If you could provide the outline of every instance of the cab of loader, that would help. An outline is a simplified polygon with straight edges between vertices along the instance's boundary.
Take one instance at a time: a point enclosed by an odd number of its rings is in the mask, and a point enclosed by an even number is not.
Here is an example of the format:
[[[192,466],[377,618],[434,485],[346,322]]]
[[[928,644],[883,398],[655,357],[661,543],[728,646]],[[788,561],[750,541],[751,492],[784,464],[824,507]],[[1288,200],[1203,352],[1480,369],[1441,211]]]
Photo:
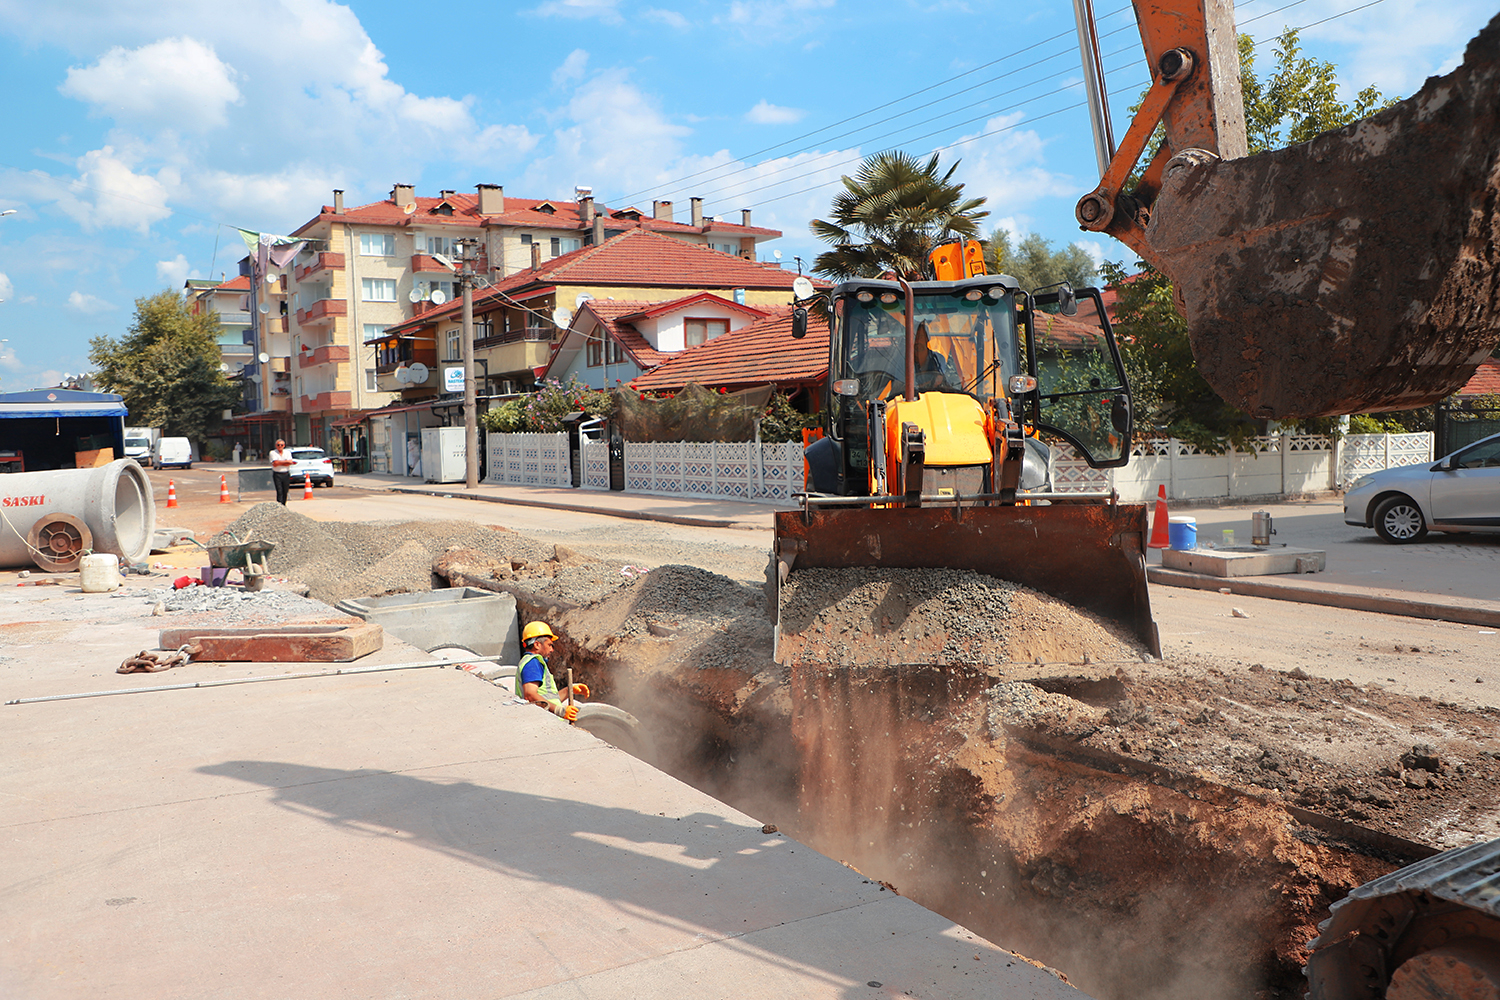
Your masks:
[[[1050,492],[1049,449],[1037,435],[1047,431],[1068,441],[1092,468],[1122,466],[1128,459],[1132,417],[1128,384],[1099,290],[1062,288],[1032,296],[1007,275],[979,275],[954,280],[912,282],[908,317],[906,287],[897,280],[855,278],[827,292],[830,323],[830,364],[825,413],[825,437],[808,448],[811,492],[835,496],[877,496],[896,491],[898,455],[913,446],[902,434],[920,433],[922,483],[906,493],[1011,500],[1015,492]],[[1019,463],[1019,480],[1001,469],[1005,439]],[[910,339],[915,386],[905,387]]]

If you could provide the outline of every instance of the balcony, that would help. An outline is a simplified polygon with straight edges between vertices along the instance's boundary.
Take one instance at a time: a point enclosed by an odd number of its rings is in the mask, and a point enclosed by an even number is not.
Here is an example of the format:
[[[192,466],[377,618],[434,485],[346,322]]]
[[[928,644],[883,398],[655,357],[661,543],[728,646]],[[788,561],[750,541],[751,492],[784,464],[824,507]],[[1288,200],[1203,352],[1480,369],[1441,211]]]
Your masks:
[[[295,269],[296,281],[301,282],[319,274],[324,271],[341,270],[345,269],[345,257],[342,253],[326,252],[319,252],[309,264]]]
[[[383,365],[376,368],[376,386],[378,391],[407,393],[413,390],[420,390],[429,394],[438,390],[441,378],[440,366],[427,364],[428,372],[426,379],[420,382],[403,382],[398,380],[396,373],[401,368],[409,368],[409,361],[399,364]]]
[[[328,391],[311,397],[303,396],[300,401],[300,411],[304,413],[315,413],[328,410],[348,410],[351,405],[351,393],[347,391]]]
[[[522,340],[518,338],[515,342],[503,343],[498,346],[485,346],[482,351],[476,342],[476,357],[484,359],[488,364],[488,372],[493,377],[512,372],[531,371],[547,363],[551,353],[551,343],[546,340]],[[500,341],[501,338],[490,338],[490,341]]]
[[[342,317],[347,315],[348,305],[344,299],[329,299],[318,300],[307,308],[297,310],[297,322],[301,326],[331,325],[336,317]]]
[[[299,352],[298,368],[306,368],[331,363],[348,362],[350,355],[350,349],[344,345],[324,345],[312,350],[305,349]]]
[[[431,254],[417,253],[411,257],[411,271],[416,272],[448,272],[452,270],[437,260]]]
[[[266,404],[262,409],[266,411],[290,412],[291,408],[291,400],[289,395],[279,395],[274,393],[270,395]]]

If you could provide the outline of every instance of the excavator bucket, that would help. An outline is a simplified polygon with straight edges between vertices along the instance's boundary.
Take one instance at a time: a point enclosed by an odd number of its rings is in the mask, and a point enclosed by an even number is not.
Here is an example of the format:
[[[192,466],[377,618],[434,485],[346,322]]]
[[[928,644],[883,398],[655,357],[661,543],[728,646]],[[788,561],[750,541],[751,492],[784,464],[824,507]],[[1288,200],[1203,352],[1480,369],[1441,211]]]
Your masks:
[[[950,568],[965,569],[1018,583],[1094,613],[1126,629],[1154,656],[1160,656],[1160,640],[1150,611],[1144,557],[1148,518],[1144,504],[1062,503],[1035,506],[819,507],[775,514],[775,555],[772,563],[791,573],[815,567]],[[804,639],[785,630],[778,604],[777,662],[797,662]]]
[[[1500,340],[1500,20],[1498,16],[1469,44],[1463,64],[1448,76],[1431,78],[1417,95],[1364,120],[1289,148],[1236,159],[1180,154],[1168,163],[1138,251],[1173,280],[1187,316],[1192,347],[1200,372],[1225,399],[1257,417],[1281,419],[1412,408],[1432,403],[1456,391]]]

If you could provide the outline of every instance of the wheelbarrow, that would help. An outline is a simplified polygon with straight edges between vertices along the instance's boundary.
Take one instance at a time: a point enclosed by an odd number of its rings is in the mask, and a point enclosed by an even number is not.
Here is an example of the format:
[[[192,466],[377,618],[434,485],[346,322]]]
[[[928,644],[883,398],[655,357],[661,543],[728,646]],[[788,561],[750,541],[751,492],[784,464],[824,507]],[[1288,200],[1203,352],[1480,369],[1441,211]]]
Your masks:
[[[245,591],[255,592],[262,589],[265,576],[269,574],[268,555],[275,547],[275,543],[270,541],[247,541],[230,545],[203,546],[208,553],[211,567],[220,569],[238,568],[242,570]]]

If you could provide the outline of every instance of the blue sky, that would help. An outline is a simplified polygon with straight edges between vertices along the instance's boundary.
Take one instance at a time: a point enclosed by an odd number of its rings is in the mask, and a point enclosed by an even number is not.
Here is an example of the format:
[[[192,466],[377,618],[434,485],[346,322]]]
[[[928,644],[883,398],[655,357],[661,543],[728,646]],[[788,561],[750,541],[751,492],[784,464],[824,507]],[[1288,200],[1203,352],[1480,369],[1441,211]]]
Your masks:
[[[0,0],[0,75],[8,110],[0,167],[0,246],[0,392],[43,386],[86,369],[89,338],[124,334],[137,299],[194,278],[233,272],[244,247],[230,227],[281,233],[295,229],[343,187],[350,205],[380,200],[395,182],[414,183],[422,194],[495,182],[513,196],[560,197],[585,183],[609,206],[671,198],[684,218],[690,197],[703,196],[707,213],[731,218],[752,207],[755,222],[787,234],[765,249],[810,259],[820,250],[806,223],[825,212],[839,175],[854,171],[860,157],[890,147],[963,159],[957,177],[989,200],[991,226],[1082,245],[1098,258],[1127,259],[1126,247],[1077,231],[1072,207],[1099,179],[1082,94],[1071,4],[1063,0],[1019,4],[974,0],[545,0],[415,6],[410,3],[246,0],[230,5],[194,0]],[[1496,12],[1478,0],[1251,0],[1237,5],[1237,24],[1259,41],[1258,68],[1273,66],[1272,38],[1286,26],[1303,27],[1304,53],[1335,63],[1346,96],[1369,84],[1402,98],[1458,63],[1467,42]],[[1117,138],[1147,77],[1128,1],[1095,0]]]

